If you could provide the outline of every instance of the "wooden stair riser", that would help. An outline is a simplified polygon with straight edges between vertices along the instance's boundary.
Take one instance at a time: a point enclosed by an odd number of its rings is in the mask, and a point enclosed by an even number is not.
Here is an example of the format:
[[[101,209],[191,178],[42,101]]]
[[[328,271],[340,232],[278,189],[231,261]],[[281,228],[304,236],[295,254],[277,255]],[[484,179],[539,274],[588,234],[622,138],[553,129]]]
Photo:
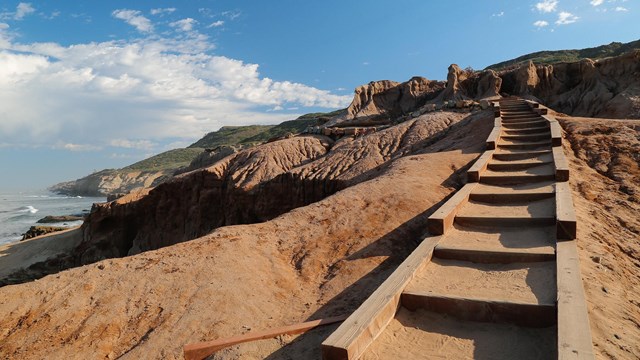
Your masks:
[[[550,161],[542,161],[538,162],[516,162],[508,163],[510,162],[500,163],[490,163],[487,165],[487,169],[497,172],[513,171],[524,170],[534,168],[540,166],[549,165],[553,163]]]
[[[555,197],[553,193],[548,193],[543,192],[539,193],[483,193],[471,194],[469,199],[473,201],[496,204],[503,204],[516,203],[528,201],[535,201],[547,199]]]
[[[550,132],[542,132],[530,134],[516,134],[518,135],[511,134],[502,134],[501,139],[509,141],[514,141],[512,140],[521,141],[536,141],[536,142],[548,139],[550,138]]]
[[[547,147],[551,147],[551,143],[549,142],[535,142],[533,143],[498,143],[497,146],[498,149],[507,149],[528,150],[541,149]]]
[[[545,133],[550,134],[549,127],[542,126],[540,127],[523,128],[517,129],[503,129],[503,133],[506,135],[521,135],[530,134]]]
[[[463,320],[498,323],[508,323],[530,327],[547,327],[555,325],[557,321],[557,313],[556,306],[551,304],[545,305],[511,303],[507,302],[448,297],[426,294],[419,294],[404,292],[401,297],[401,304],[408,309],[414,311],[418,309],[424,309],[430,311],[447,314],[453,317]]]
[[[551,174],[549,175],[537,175],[515,176],[497,176],[493,175],[489,176],[485,175],[480,177],[480,183],[491,185],[508,185],[529,184],[543,182],[547,181],[551,181],[555,179],[555,174]]]
[[[500,226],[510,227],[527,226],[531,226],[552,225],[557,223],[555,217],[540,217],[536,218],[514,217],[509,218],[491,217],[456,216],[455,223],[464,226],[490,226],[496,224],[500,224]]]
[[[551,150],[541,150],[543,151],[521,152],[494,152],[493,157],[495,159],[503,161],[508,161],[523,160],[535,158],[539,156],[551,153]]]
[[[461,249],[441,247],[436,246],[433,257],[441,259],[464,261],[476,263],[505,264],[531,262],[555,261],[555,254],[551,253],[517,252],[483,251],[465,249]]]
[[[503,128],[508,130],[509,129],[519,129],[537,127],[548,126],[548,122],[544,120],[536,120],[534,121],[518,122],[503,124]]]

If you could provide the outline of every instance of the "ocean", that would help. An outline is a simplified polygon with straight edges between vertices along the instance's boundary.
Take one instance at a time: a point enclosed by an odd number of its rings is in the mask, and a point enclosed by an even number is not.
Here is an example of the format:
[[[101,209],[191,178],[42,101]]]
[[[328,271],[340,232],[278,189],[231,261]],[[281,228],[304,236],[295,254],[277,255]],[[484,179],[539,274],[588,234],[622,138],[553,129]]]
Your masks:
[[[72,197],[59,195],[46,191],[27,191],[15,193],[0,193],[0,245],[20,240],[22,236],[31,226],[36,225],[71,227],[81,225],[83,221],[73,221],[61,223],[35,224],[38,220],[46,216],[51,215],[55,216],[85,214],[89,212],[93,203],[106,201],[106,198],[98,197]]]

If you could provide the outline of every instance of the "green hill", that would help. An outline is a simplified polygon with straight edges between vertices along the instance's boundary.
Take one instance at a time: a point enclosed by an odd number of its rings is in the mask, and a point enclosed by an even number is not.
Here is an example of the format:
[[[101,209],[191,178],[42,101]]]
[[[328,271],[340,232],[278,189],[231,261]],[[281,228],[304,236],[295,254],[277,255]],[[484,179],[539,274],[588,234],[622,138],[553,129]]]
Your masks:
[[[131,171],[156,171],[176,169],[180,167],[189,165],[193,159],[204,150],[201,148],[180,148],[167,151],[137,162],[120,170]]]
[[[542,51],[521,56],[517,58],[488,66],[486,69],[501,70],[522,65],[530,60],[537,64],[549,64],[563,62],[572,62],[587,58],[594,59],[598,59],[620,55],[635,49],[640,49],[640,40],[627,43],[613,42],[607,45],[590,48],[572,50]]]
[[[224,145],[241,145],[246,146],[253,145],[265,142],[273,138],[284,136],[288,133],[296,134],[300,133],[309,126],[316,125],[319,118],[328,118],[336,115],[345,110],[337,110],[337,111],[326,113],[312,113],[301,116],[294,120],[286,121],[278,125],[260,125],[238,126],[225,126],[216,131],[208,133],[201,139],[188,147],[191,148],[213,148]]]

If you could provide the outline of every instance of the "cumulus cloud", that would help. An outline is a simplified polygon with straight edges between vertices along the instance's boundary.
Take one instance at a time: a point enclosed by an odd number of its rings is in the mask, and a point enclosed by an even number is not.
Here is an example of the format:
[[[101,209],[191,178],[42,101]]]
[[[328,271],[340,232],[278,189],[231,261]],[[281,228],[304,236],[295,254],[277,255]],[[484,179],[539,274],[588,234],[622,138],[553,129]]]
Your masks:
[[[153,8],[155,9],[151,9],[150,14],[153,15],[159,15],[168,14],[172,13],[176,11],[176,8]]]
[[[550,24],[546,21],[542,20],[539,20],[535,22],[534,21],[533,25],[540,28],[548,26]]]
[[[212,45],[203,35],[197,34],[186,39],[164,38],[156,35],[141,39],[74,44],[69,46],[53,43],[19,44],[4,38],[4,50],[0,51],[0,102],[2,106],[0,126],[0,143],[9,146],[46,146],[73,151],[90,151],[110,148],[139,149],[156,153],[169,143],[188,143],[224,125],[236,125],[277,123],[295,116],[276,112],[266,113],[266,109],[306,107],[335,109],[347,106],[352,96],[341,96],[299,83],[273,80],[260,74],[258,65],[211,54]]]
[[[492,17],[500,17],[504,16],[504,11],[500,11],[502,12],[492,14]]]
[[[216,21],[212,23],[208,26],[208,28],[217,27],[223,26],[224,25],[224,21],[220,20]]]
[[[624,7],[619,6],[614,9],[614,10],[618,12],[627,12],[628,10],[628,9]]]
[[[555,23],[559,25],[564,25],[574,23],[580,18],[568,12],[563,12],[558,13],[558,19]]]
[[[170,23],[169,25],[182,31],[187,32],[192,30],[194,26],[197,22],[195,19],[191,18],[186,18]]]
[[[604,3],[604,0],[591,0],[590,3],[593,6],[598,6]]]
[[[153,26],[150,20],[143,16],[142,16],[140,11],[134,10],[123,9],[119,9],[112,12],[112,16],[118,19],[124,20],[128,24],[133,26],[139,31],[147,33],[153,31]]]
[[[35,8],[30,4],[32,3],[22,3],[22,2],[17,5],[16,11],[14,17],[15,20],[21,20],[26,16],[35,12]]]
[[[544,0],[544,1],[536,3],[535,8],[539,11],[545,13],[556,11],[558,3],[558,1],[556,0]]]
[[[158,144],[148,140],[138,140],[118,139],[114,139],[110,141],[109,145],[113,147],[117,147],[131,149],[139,149],[150,150],[155,148]]]
[[[98,151],[102,149],[100,146],[98,146],[90,144],[85,144],[63,143],[57,143],[57,144],[52,147],[52,148],[57,149],[61,149],[75,152]]]

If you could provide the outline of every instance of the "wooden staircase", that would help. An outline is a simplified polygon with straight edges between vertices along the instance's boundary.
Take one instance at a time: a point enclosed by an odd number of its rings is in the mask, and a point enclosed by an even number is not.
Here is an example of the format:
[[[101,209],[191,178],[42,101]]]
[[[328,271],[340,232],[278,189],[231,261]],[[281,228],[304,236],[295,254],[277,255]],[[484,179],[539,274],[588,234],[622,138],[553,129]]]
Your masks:
[[[429,350],[443,346],[452,337],[442,329],[466,329],[471,341],[476,341],[473,336],[494,337],[499,347],[484,353],[444,353],[446,358],[511,358],[509,347],[531,345],[537,350],[526,354],[532,359],[593,359],[590,330],[580,275],[576,245],[576,223],[571,196],[567,183],[569,171],[561,146],[561,128],[555,119],[546,115],[547,109],[537,103],[516,99],[507,99],[493,104],[496,114],[495,127],[487,141],[487,148],[468,172],[469,182],[427,220],[430,234],[398,268],[322,345],[323,359],[357,359],[362,357],[400,311],[422,311],[424,322],[439,322],[449,324],[419,333],[421,349],[411,349],[387,344],[384,353],[391,358],[425,358],[441,358],[443,354]],[[507,333],[487,327],[487,323],[509,326]]]

